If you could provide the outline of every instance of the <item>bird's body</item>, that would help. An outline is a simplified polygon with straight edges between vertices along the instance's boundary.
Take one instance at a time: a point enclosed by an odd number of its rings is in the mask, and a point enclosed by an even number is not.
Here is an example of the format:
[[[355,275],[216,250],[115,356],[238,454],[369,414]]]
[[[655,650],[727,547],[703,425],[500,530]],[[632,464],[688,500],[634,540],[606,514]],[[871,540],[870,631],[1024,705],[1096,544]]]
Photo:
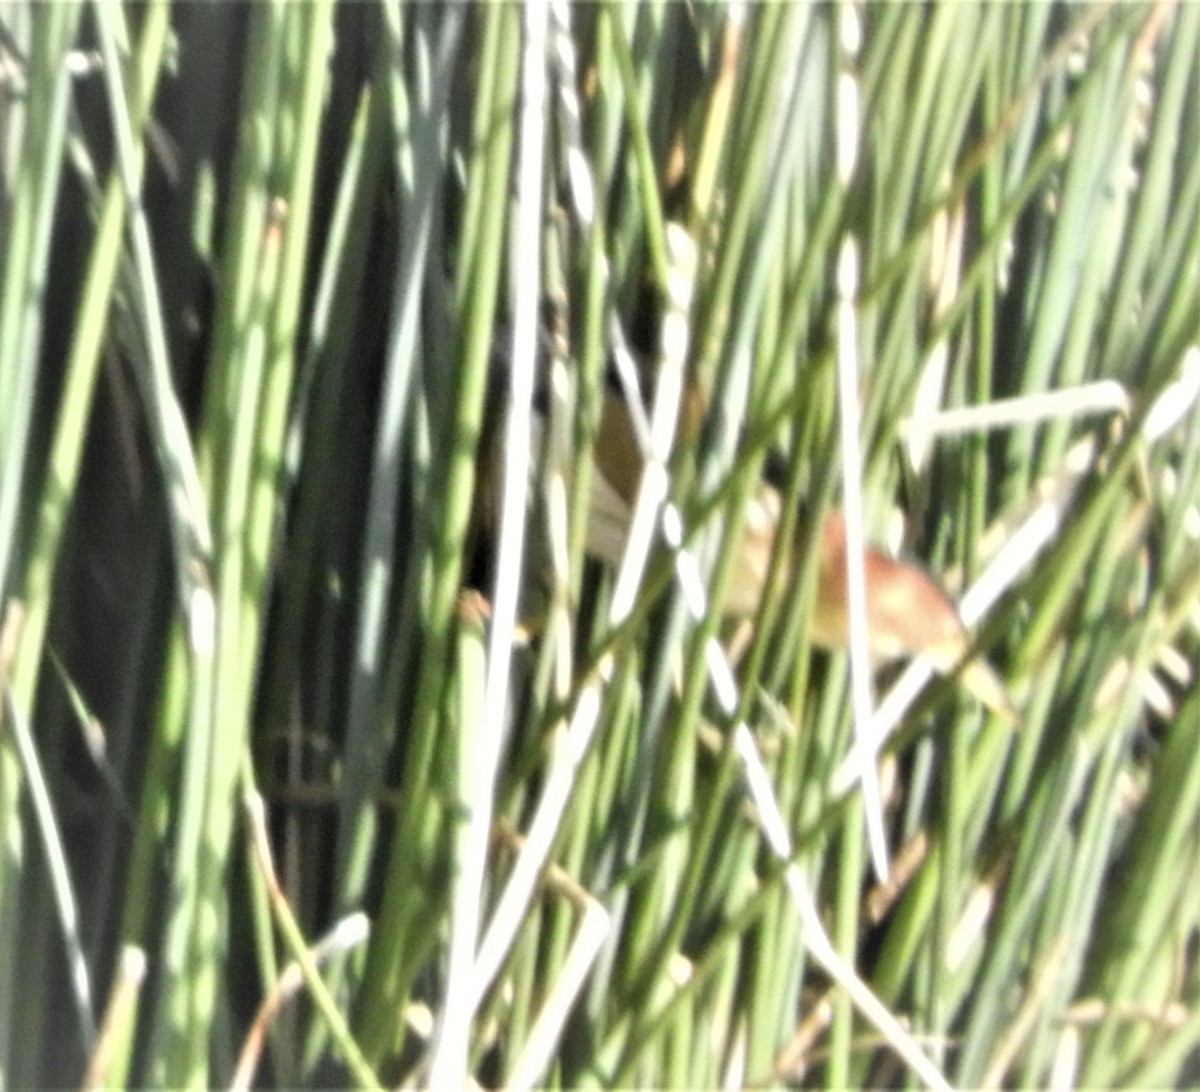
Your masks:
[[[913,650],[939,646],[966,649],[964,626],[942,590],[928,574],[917,565],[895,560],[868,546],[864,556],[864,570],[867,593],[867,616],[872,655],[881,663],[913,654]],[[815,643],[828,648],[844,647],[849,643],[846,538],[844,516],[836,509],[826,515],[820,542],[818,602],[813,621]]]
[[[921,566],[897,560],[868,545],[864,554],[868,646],[874,662],[881,664],[923,653],[942,674],[957,670],[971,651],[971,638],[955,607],[940,586]],[[588,536],[589,552],[612,563],[618,560],[642,468],[641,450],[624,402],[614,393],[605,398],[595,449],[597,471]],[[779,492],[763,483],[746,518],[723,606],[730,616],[747,617],[757,610],[766,581],[782,504]],[[846,536],[843,514],[835,509],[826,513],[819,541],[818,575],[809,636],[815,645],[832,651],[848,646],[848,612]],[[960,680],[980,701],[1009,720],[1015,716],[1001,679],[986,662],[976,657],[962,667]]]
[[[969,659],[973,642],[954,605],[935,579],[918,565],[895,559],[868,545],[864,554],[868,648],[877,665],[921,654],[945,675],[958,670],[961,683],[987,706],[1010,720],[1016,719],[1001,679],[982,658]],[[626,405],[621,396],[611,392],[604,399],[594,450],[595,467],[589,500],[588,554],[611,565],[621,559],[644,464],[642,450]],[[726,614],[737,619],[751,617],[758,609],[766,582],[782,508],[781,493],[765,482],[760,485],[747,513],[723,604]],[[848,640],[846,532],[843,514],[835,509],[826,513],[818,541],[818,572],[809,632],[811,643],[828,650],[846,649]],[[697,415],[702,401],[689,395],[686,411]],[[498,483],[483,484],[490,501]],[[493,451],[489,460],[496,468],[503,462]]]

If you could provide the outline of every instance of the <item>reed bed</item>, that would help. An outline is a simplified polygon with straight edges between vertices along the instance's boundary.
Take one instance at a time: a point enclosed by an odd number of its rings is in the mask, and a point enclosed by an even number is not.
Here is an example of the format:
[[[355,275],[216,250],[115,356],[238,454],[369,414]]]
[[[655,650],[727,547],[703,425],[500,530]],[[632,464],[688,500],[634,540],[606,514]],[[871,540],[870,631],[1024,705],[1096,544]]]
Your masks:
[[[1200,9],[1187,4],[425,4],[262,1],[249,5],[0,2],[0,1084],[36,1085],[364,1087],[1181,1086],[1200,1081]],[[1018,726],[982,709],[956,682],[811,646],[818,528],[831,505],[845,508],[848,536],[912,553],[953,593],[1018,709]],[[587,543],[600,406],[609,391],[646,413],[643,480],[618,565],[597,562]],[[764,472],[783,496],[775,556],[750,619],[722,609]]]

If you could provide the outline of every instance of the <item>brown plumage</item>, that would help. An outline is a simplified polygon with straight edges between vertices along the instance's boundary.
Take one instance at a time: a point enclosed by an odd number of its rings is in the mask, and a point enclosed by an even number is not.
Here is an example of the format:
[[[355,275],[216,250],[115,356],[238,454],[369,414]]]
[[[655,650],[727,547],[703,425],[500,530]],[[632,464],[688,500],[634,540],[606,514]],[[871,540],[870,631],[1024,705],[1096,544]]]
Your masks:
[[[971,649],[971,639],[955,607],[937,583],[918,566],[893,559],[869,546],[864,555],[869,650],[877,664],[924,653],[938,670],[947,674],[958,668]],[[605,398],[596,446],[597,480],[593,488],[588,540],[590,553],[610,561],[618,560],[642,468],[640,449],[624,403],[617,395]],[[731,616],[747,616],[756,611],[768,572],[781,505],[779,493],[764,483],[748,515],[727,592],[725,608]],[[810,637],[817,646],[833,650],[848,646],[846,535],[842,513],[834,509],[826,515],[819,543],[820,557]],[[1016,717],[1001,679],[984,660],[975,658],[963,667],[959,677],[964,686],[988,707],[1010,720]]]

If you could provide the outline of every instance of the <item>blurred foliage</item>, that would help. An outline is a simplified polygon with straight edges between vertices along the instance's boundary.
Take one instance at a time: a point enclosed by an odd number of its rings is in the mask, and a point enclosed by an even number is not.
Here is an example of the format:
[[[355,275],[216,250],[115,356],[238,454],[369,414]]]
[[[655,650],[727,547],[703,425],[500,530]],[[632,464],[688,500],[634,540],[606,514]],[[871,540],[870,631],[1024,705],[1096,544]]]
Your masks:
[[[1200,1080],[1200,238],[1200,6],[1193,4],[596,4],[150,3],[0,0],[0,1069],[0,1083],[204,1086],[232,1083],[241,1055],[264,1086],[426,1082],[432,1056],[488,1085],[900,1085],[918,1079],[830,977],[748,803],[729,730],[737,719],[751,728],[833,945],[957,1085],[1179,1086]],[[980,627],[980,643],[1022,707],[1016,733],[944,680],[928,688],[880,759],[893,877],[878,885],[867,854],[860,796],[836,780],[853,738],[846,657],[809,650],[814,526],[841,489],[838,314],[854,316],[867,537],[901,544],[961,590],[1038,502],[1052,532]],[[653,555],[628,619],[612,626],[613,570],[585,556],[595,436],[618,326],[634,348],[647,401],[669,350],[669,239],[681,227],[695,246],[686,375],[703,402],[672,447],[670,492],[718,598],[765,466],[787,499],[777,570],[742,636],[719,612],[690,621],[664,548]],[[561,446],[537,451],[522,569],[497,569],[481,463],[522,363],[511,349],[531,300],[541,319],[536,396]],[[454,929],[487,933],[556,769],[567,776],[549,859],[491,983],[455,978]],[[485,763],[489,658],[511,643],[461,591],[523,580],[494,792]],[[707,637],[741,645],[737,718],[709,695]],[[473,884],[467,824],[494,797],[486,869]],[[975,406],[1006,419],[989,430],[951,428],[950,412]],[[566,732],[591,710],[595,726],[576,768]],[[858,290],[838,294],[839,253],[858,252]],[[541,66],[547,97],[523,113],[529,70]],[[460,980],[480,1009],[448,1004]]]

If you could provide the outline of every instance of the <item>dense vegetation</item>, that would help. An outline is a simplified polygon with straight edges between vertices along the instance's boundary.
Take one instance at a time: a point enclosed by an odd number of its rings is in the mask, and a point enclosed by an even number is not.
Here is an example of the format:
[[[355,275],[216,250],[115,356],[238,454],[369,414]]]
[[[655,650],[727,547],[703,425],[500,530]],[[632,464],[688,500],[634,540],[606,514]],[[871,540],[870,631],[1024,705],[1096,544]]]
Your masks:
[[[638,4],[154,3],[0,1],[0,1083],[190,1086],[413,1083],[661,1086],[898,1084],[1160,1086],[1200,1078],[1200,4]],[[1016,729],[945,678],[894,699],[914,674],[811,648],[816,538],[829,505],[846,506],[849,536],[906,547],[953,591],[1020,712]],[[599,405],[624,360],[624,398],[650,416],[638,525],[616,567],[587,556]],[[721,609],[760,480],[770,470],[785,500],[771,573],[742,625]],[[871,706],[899,727],[870,757]],[[545,446],[523,443],[530,406],[549,418]]]

